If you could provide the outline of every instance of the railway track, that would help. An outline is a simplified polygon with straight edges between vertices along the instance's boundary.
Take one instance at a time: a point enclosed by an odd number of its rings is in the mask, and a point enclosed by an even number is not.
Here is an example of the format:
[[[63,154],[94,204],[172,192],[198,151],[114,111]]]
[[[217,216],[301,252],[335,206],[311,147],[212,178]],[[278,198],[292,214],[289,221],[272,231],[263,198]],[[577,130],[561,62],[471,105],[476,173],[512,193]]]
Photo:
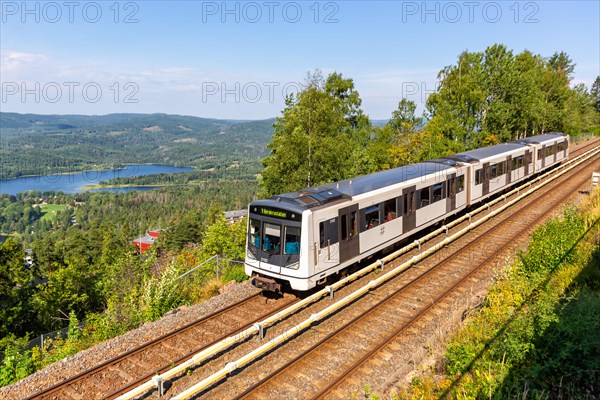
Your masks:
[[[295,301],[292,296],[287,296],[279,301],[266,301],[261,294],[257,293],[190,323],[180,328],[115,357],[29,397],[26,399],[78,399],[111,398],[125,392],[147,380],[157,373],[163,372],[189,359],[196,353],[230,335],[234,335],[256,322],[285,308]]]
[[[361,392],[364,381],[356,371],[370,371],[368,383],[376,380],[372,371],[378,371],[396,351],[402,352],[402,346],[395,342],[417,325],[435,318],[434,313],[441,313],[452,297],[460,296],[460,287],[474,280],[477,274],[491,264],[503,264],[506,251],[514,248],[518,237],[523,237],[550,212],[590,180],[592,165],[598,166],[598,154],[595,158],[534,194],[529,195],[526,201],[518,203],[475,230],[450,247],[460,246],[457,250],[443,252],[420,263],[419,267],[376,289],[318,323],[314,322],[308,330],[300,332],[278,348],[247,364],[245,369],[231,367],[236,373],[235,379],[221,380],[199,393],[200,397],[211,398],[218,395],[222,398],[311,398],[315,397],[348,398]],[[187,393],[174,398],[189,398]],[[439,265],[433,267],[427,264],[432,262]],[[182,389],[172,387],[173,393]]]

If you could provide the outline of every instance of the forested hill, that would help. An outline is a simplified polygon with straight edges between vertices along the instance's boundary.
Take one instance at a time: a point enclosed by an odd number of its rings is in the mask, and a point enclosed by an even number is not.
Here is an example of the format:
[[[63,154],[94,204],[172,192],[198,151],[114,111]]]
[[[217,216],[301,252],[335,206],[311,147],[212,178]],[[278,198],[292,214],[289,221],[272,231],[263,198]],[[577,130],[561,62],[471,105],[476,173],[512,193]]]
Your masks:
[[[223,120],[164,114],[112,114],[100,116],[20,114],[1,112],[0,120],[0,179],[29,175],[40,175],[59,172],[69,172],[82,169],[117,166],[123,163],[162,163],[180,166],[195,166],[201,168],[210,168],[216,165],[228,165],[234,161],[258,160],[266,155],[266,144],[271,140],[274,119],[255,121]]]

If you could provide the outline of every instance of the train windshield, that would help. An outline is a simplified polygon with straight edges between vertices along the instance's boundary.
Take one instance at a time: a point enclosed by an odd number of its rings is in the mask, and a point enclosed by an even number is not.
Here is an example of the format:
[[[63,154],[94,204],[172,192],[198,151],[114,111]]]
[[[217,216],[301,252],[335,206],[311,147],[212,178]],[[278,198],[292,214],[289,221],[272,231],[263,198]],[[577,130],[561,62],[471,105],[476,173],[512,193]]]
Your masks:
[[[262,244],[262,250],[272,255],[276,254],[280,254],[281,246],[281,227],[280,225],[264,222],[264,232]]]
[[[249,219],[248,240],[248,256],[258,260],[283,267],[291,267],[298,262],[300,253],[301,231],[301,221],[279,220],[251,214]]]

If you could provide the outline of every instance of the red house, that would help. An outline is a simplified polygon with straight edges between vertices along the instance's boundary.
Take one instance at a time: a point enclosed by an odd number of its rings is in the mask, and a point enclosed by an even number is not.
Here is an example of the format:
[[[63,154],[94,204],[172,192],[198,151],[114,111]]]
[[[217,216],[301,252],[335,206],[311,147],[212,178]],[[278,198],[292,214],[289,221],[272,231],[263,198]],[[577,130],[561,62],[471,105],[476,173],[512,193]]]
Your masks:
[[[152,247],[154,243],[159,236],[161,232],[157,229],[149,230],[145,235],[133,240],[133,245],[138,249],[139,253],[143,253],[147,251],[151,247]]]

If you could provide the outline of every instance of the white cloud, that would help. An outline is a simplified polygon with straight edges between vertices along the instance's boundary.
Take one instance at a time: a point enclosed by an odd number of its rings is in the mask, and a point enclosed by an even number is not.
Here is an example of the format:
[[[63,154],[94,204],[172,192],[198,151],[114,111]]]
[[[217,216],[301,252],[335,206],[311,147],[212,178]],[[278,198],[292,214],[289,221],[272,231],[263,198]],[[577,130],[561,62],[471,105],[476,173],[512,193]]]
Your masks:
[[[32,66],[36,66],[45,61],[46,57],[41,54],[28,53],[24,52],[13,51],[7,50],[9,51],[0,51],[0,67],[3,72],[3,74],[21,70],[26,69]]]

